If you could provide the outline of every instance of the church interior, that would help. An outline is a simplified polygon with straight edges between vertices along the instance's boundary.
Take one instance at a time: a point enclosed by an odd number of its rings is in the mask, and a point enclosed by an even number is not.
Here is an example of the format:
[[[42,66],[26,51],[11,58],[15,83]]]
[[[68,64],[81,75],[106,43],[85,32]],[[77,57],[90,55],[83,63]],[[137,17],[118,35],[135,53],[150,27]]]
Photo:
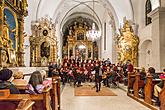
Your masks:
[[[0,0],[0,87],[0,109],[7,110],[85,110],[146,110],[165,110],[165,56],[165,0]]]

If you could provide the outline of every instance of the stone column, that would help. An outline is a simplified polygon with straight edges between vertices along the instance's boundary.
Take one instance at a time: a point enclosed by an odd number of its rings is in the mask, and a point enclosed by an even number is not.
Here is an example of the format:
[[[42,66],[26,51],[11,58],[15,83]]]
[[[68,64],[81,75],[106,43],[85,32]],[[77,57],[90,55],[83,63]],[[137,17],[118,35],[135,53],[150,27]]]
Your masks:
[[[157,71],[162,71],[162,70],[165,66],[165,56],[164,58],[165,52],[165,30],[164,32],[165,24],[165,8],[161,7],[159,7],[157,8],[150,13],[149,14],[149,15],[152,19],[152,56],[153,60],[152,58],[153,62],[152,60],[153,67],[155,67]]]
[[[160,0],[161,4],[160,2],[161,7],[165,7],[165,1],[164,0]]]

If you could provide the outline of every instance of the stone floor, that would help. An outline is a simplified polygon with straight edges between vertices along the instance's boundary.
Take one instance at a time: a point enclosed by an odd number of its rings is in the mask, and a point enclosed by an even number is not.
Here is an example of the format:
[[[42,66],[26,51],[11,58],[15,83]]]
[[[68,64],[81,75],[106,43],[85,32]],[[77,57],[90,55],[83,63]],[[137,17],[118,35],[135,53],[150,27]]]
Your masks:
[[[61,110],[150,110],[150,109],[144,106],[132,99],[128,97],[124,91],[118,88],[117,89],[111,88],[110,88],[114,93],[118,95],[119,96],[74,96],[74,87],[69,86],[71,85],[66,85],[62,93],[61,102]]]

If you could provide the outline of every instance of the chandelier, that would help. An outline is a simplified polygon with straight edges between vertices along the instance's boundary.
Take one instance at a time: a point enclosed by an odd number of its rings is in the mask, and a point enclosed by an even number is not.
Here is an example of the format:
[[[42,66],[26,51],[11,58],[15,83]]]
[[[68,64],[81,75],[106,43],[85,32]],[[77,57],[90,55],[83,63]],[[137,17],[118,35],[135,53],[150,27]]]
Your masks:
[[[96,29],[96,25],[93,21],[92,26],[93,27],[86,32],[87,39],[94,42],[95,41],[99,40],[101,35],[101,32],[100,31]],[[92,9],[93,13],[93,20],[94,18],[94,0],[93,1],[93,11]]]

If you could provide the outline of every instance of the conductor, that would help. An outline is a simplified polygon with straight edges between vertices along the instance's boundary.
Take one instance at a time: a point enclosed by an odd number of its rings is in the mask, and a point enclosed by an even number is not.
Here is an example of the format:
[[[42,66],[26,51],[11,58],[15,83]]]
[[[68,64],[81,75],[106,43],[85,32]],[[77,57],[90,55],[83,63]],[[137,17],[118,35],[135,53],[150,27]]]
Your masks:
[[[96,66],[94,67],[95,75],[95,80],[96,92],[99,92],[101,87],[102,75],[102,73],[99,63],[96,63]]]

